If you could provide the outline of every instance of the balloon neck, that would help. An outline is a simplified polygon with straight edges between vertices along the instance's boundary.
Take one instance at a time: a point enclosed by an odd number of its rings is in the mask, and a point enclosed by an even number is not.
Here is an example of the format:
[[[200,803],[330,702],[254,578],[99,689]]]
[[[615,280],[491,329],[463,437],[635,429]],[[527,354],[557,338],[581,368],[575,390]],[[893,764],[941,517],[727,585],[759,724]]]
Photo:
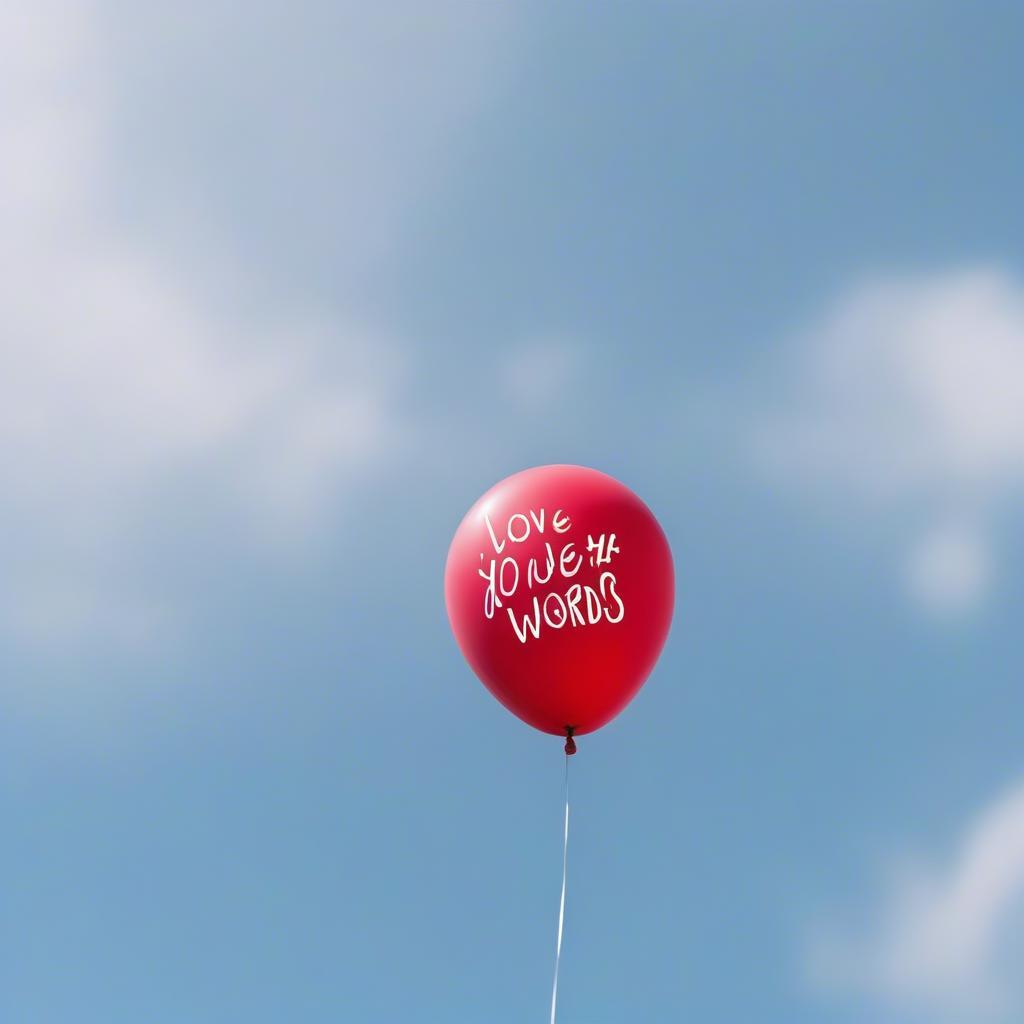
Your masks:
[[[566,728],[566,735],[567,737],[564,749],[566,756],[574,755],[577,751],[577,747],[573,735],[574,727],[568,726]]]

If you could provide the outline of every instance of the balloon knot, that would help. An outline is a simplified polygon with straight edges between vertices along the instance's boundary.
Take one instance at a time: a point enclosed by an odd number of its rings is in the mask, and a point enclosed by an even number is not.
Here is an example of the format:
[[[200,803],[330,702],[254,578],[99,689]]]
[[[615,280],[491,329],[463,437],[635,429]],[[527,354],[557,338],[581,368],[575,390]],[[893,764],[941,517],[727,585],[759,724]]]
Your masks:
[[[568,756],[573,755],[578,751],[573,736],[574,727],[570,726],[566,726],[566,734],[567,738],[564,748],[565,754]]]

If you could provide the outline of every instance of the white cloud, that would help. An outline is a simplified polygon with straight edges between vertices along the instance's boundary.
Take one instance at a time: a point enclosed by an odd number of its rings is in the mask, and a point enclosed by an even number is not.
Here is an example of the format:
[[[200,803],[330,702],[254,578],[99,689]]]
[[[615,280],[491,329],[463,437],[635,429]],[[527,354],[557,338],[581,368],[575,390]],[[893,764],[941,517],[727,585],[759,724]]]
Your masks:
[[[785,408],[758,423],[753,440],[758,461],[777,477],[799,482],[807,490],[835,497],[862,513],[911,512],[924,532],[951,521],[962,531],[956,543],[919,539],[910,562],[911,590],[931,609],[967,608],[983,597],[990,580],[986,550],[992,544],[990,519],[996,506],[1018,496],[1024,486],[1024,287],[1007,273],[994,269],[975,270],[867,283],[842,296],[802,338],[796,380],[784,386]]]
[[[993,573],[992,556],[986,538],[974,530],[953,525],[929,532],[911,553],[907,567],[907,582],[911,595],[923,606],[938,614],[962,614],[978,607],[990,589]]]
[[[1008,1022],[1020,1020],[1024,1012],[1024,980],[1018,959],[1024,950],[1024,783],[1020,783],[968,824],[951,859],[944,864],[913,862],[898,869],[874,918],[855,936],[832,929],[819,930],[806,951],[811,980],[826,991],[843,994],[858,993],[884,1006],[927,1022]]]
[[[255,534],[301,535],[345,483],[398,441],[401,430],[396,401],[401,382],[402,348],[377,327],[366,329],[357,318],[305,309],[284,311],[275,322],[250,317],[220,284],[238,279],[237,267],[199,262],[193,271],[167,258],[150,239],[135,236],[112,212],[109,201],[126,169],[117,165],[113,120],[117,87],[100,7],[75,0],[25,0],[0,6],[0,125],[5,143],[0,168],[0,516],[6,526],[0,539],[0,630],[22,642],[48,647],[98,636],[135,645],[165,633],[177,612],[144,578],[151,516],[166,518],[166,502],[181,505],[192,522],[230,510],[236,523]],[[398,112],[413,122],[426,149],[466,106],[450,70],[437,77],[444,85],[431,93],[429,68],[418,67],[426,82]],[[353,145],[372,151],[377,124],[370,69],[378,66],[361,54],[362,86],[349,113]],[[405,38],[416,25],[372,23],[370,43]],[[402,207],[416,187],[394,185],[382,193]],[[463,17],[453,8],[447,22],[453,44]],[[420,171],[405,160],[401,172],[414,183]],[[353,18],[355,36],[367,18]],[[394,79],[395,68],[373,72]],[[352,246],[371,243],[353,234]]]

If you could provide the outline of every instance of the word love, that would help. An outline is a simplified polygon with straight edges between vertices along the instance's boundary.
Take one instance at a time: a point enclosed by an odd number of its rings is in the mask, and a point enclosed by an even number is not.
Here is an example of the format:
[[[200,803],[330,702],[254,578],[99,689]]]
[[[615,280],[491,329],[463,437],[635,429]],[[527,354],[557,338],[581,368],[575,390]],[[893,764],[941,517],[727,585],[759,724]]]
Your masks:
[[[484,513],[484,521],[494,554],[486,563],[483,551],[479,558],[484,565],[477,572],[487,583],[483,601],[486,618],[493,618],[495,611],[504,607],[519,641],[525,643],[530,635],[539,639],[542,627],[557,629],[596,624],[603,619],[615,624],[623,619],[624,606],[615,588],[616,578],[610,570],[602,572],[595,586],[574,582],[563,590],[559,582],[575,578],[586,560],[591,567],[609,564],[619,551],[614,534],[587,537],[586,557],[571,540],[543,541],[543,554],[526,558],[524,568],[508,546],[509,553],[500,558],[508,545],[520,545],[533,535],[544,536],[548,527],[560,538],[572,528],[571,518],[561,509],[556,510],[549,522],[544,508],[515,514],[508,518],[500,539],[488,514]],[[546,587],[557,579],[560,587],[532,597],[532,609],[520,615],[502,602],[515,596],[523,583],[531,591]]]
[[[524,513],[516,513],[509,517],[506,527],[506,538],[514,544],[524,543],[529,537],[532,528],[536,528],[539,534],[545,533],[545,510],[541,509],[539,515],[531,508],[528,519]],[[552,518],[552,527],[555,533],[564,534],[571,528],[571,522],[568,516],[559,508]],[[484,517],[487,530],[496,553],[501,554],[505,547],[506,539],[498,540],[489,516],[485,512]]]

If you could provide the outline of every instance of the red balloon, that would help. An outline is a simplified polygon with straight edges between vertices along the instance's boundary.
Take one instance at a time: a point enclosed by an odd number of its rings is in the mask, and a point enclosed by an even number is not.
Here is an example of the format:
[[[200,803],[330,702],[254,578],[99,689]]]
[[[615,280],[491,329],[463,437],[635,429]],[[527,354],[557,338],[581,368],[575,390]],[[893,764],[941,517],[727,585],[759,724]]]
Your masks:
[[[478,500],[461,523],[450,546],[445,575],[445,596],[450,623],[460,649],[475,673],[502,704],[530,725],[545,732],[569,737],[594,731],[613,719],[635,695],[656,664],[671,625],[674,601],[674,570],[667,538],[649,509],[634,493],[613,478],[590,468],[553,464],[526,470],[502,480]]]

